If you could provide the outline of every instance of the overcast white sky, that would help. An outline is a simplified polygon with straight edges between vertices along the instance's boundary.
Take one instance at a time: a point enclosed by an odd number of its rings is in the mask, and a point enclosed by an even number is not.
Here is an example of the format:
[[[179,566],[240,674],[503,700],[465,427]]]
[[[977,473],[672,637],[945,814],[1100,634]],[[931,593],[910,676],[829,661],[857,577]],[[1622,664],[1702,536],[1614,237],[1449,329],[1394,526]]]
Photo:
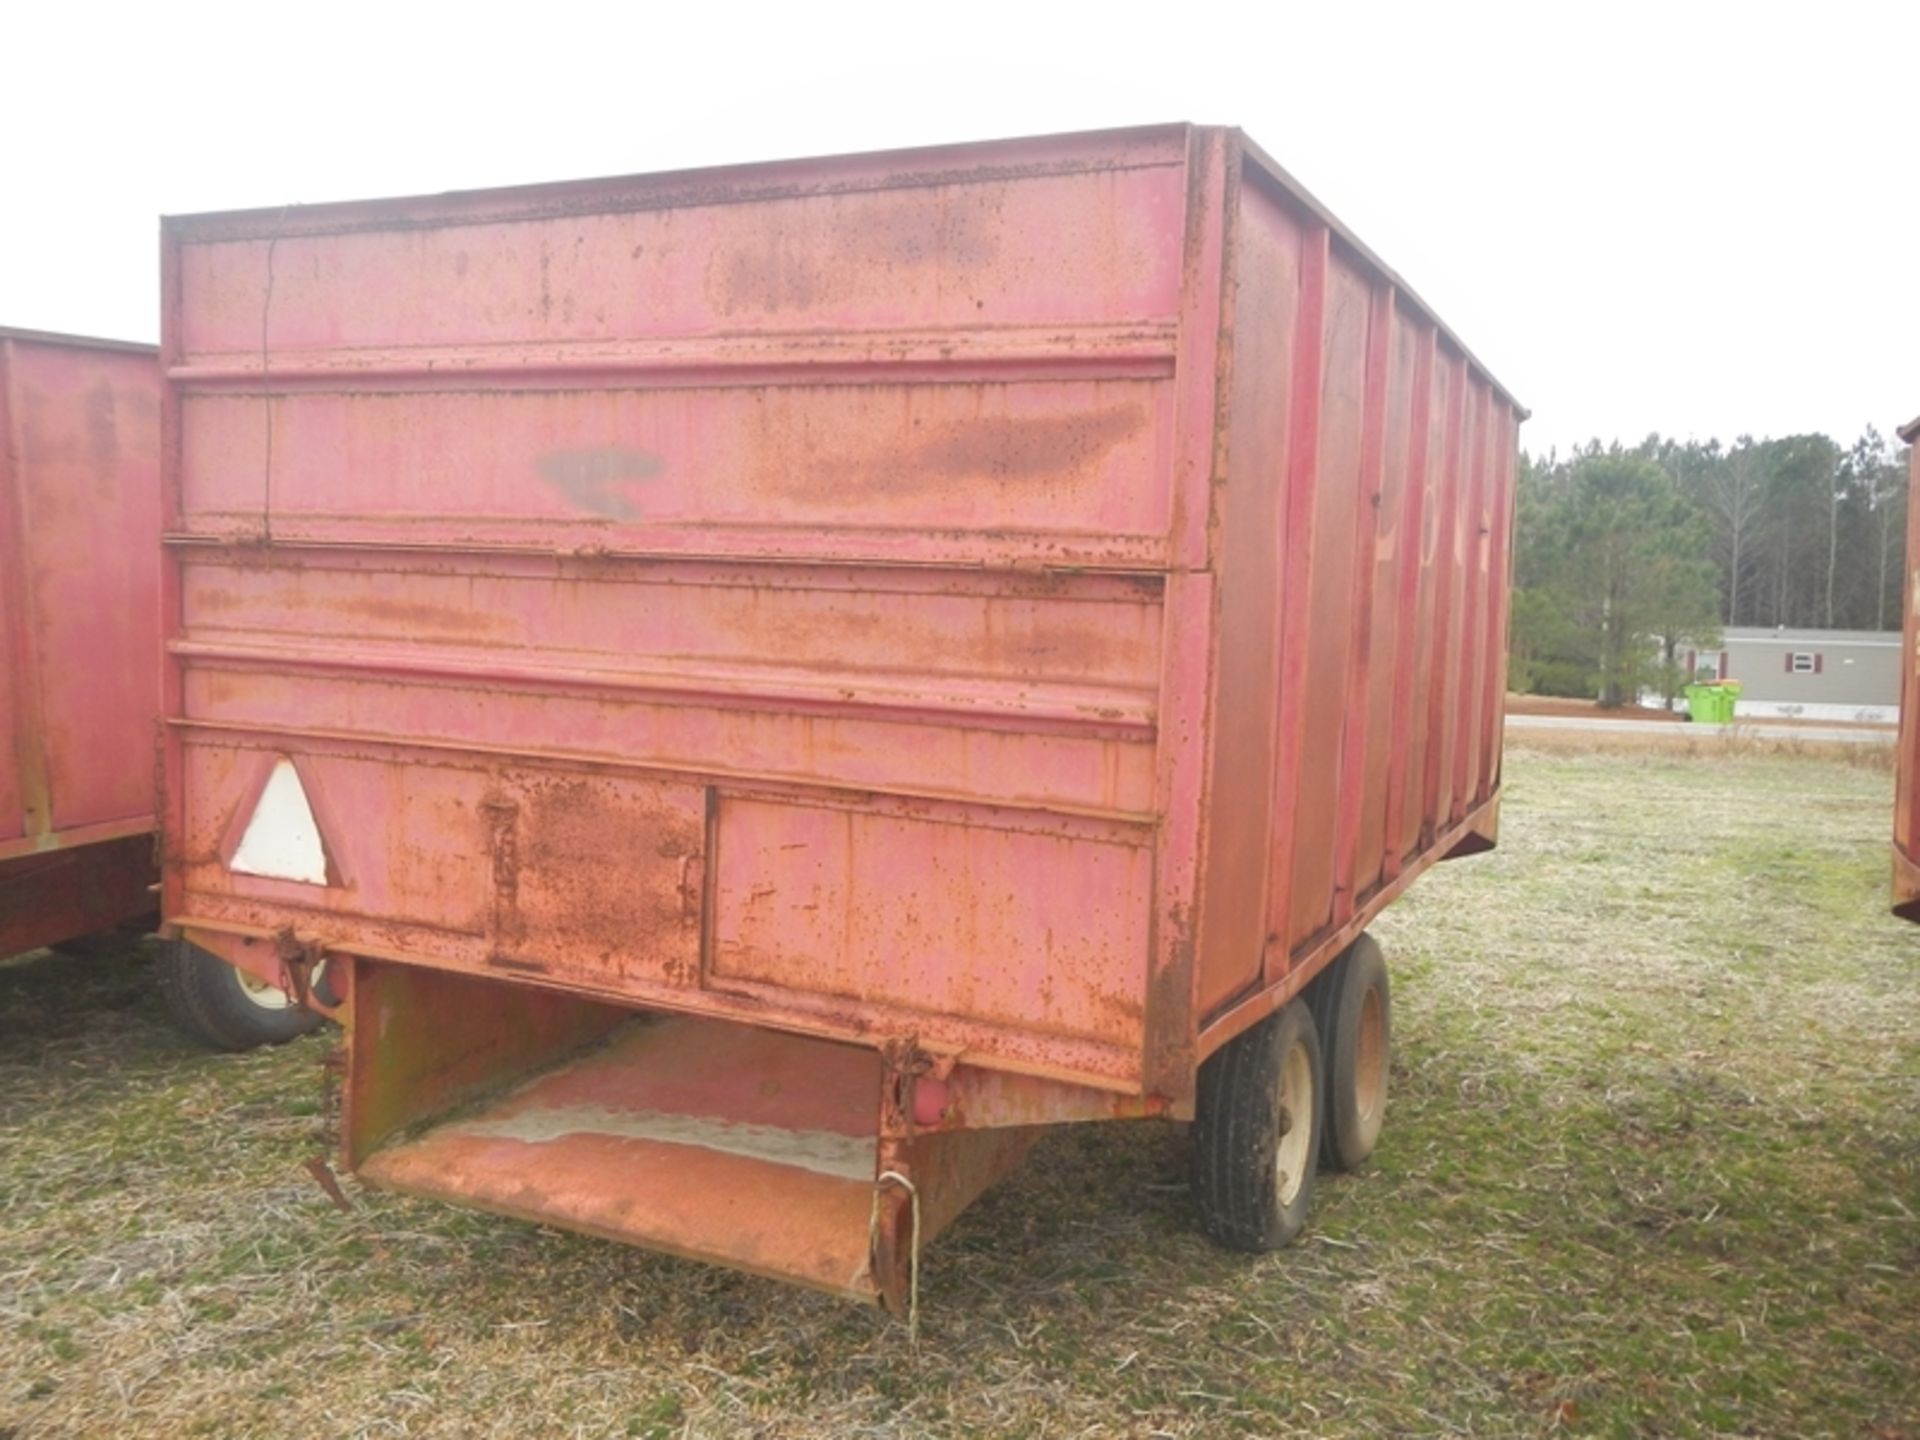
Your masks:
[[[1886,433],[1920,409],[1920,4],[1356,4],[807,4],[351,4],[12,6],[0,31],[0,324],[147,339],[157,336],[157,215],[428,191],[1180,119],[1242,125],[1410,281],[1533,412],[1522,441],[1531,449],[1657,431],[1700,437],[1824,430],[1846,442],[1870,422]]]

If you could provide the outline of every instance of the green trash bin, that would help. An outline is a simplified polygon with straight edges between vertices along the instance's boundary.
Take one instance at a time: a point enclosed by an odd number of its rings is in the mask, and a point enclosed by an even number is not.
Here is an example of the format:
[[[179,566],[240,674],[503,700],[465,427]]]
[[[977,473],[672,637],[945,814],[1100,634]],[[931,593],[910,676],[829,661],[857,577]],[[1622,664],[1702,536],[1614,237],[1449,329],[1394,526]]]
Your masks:
[[[1726,725],[1734,723],[1736,702],[1741,692],[1740,683],[1732,681],[1689,684],[1684,690],[1690,718],[1693,722]]]

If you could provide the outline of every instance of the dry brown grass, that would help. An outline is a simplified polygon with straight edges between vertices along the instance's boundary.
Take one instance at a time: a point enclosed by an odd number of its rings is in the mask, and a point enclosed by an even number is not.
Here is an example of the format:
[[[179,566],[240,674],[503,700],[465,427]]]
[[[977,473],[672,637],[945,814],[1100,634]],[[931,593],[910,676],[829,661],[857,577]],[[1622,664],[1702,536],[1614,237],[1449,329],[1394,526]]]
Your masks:
[[[848,1306],[745,1277],[405,1199],[368,1193],[342,1217],[300,1169],[320,1140],[319,1038],[253,1057],[207,1057],[173,1038],[134,953],[103,963],[33,958],[0,969],[0,1433],[26,1436],[696,1436],[1605,1434],[1920,1437],[1914,1376],[1920,1373],[1920,932],[1884,915],[1887,776],[1842,757],[1574,748],[1531,735],[1512,751],[1503,849],[1431,875],[1378,928],[1395,966],[1398,1045],[1392,1124],[1370,1169],[1323,1183],[1314,1228],[1293,1251],[1256,1260],[1220,1253],[1197,1234],[1184,1191],[1182,1139],[1166,1124],[1063,1130],[928,1253],[923,1340]]]
[[[1788,730],[1761,723],[1743,723],[1726,730],[1698,729],[1686,724],[1662,724],[1656,721],[1629,731],[1542,727],[1508,731],[1508,747],[1554,755],[1617,755],[1640,751],[1698,760],[1719,761],[1759,759],[1806,760],[1893,773],[1896,756],[1894,732],[1873,730],[1867,738],[1847,741],[1805,738]]]

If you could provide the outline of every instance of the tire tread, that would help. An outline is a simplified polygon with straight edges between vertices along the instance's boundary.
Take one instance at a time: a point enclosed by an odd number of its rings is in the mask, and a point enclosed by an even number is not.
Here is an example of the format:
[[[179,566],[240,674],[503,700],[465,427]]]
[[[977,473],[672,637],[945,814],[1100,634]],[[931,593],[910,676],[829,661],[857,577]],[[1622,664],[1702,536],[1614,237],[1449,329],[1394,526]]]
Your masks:
[[[296,1007],[281,1011],[262,1010],[240,995],[232,968],[208,952],[182,939],[166,944],[157,963],[161,997],[171,1019],[189,1038],[214,1049],[237,1052],[284,1042],[313,1031],[323,1022],[318,1014]]]
[[[1277,1139],[1274,1109],[1281,1065],[1292,1037],[1303,1028],[1318,1067],[1318,1036],[1307,1008],[1298,1001],[1226,1044],[1202,1066],[1197,1087],[1192,1162],[1193,1183],[1203,1228],[1215,1241],[1231,1249],[1250,1252],[1270,1251],[1290,1241],[1297,1234],[1311,1200],[1319,1138],[1308,1153],[1308,1172],[1292,1206],[1281,1212],[1273,1180],[1273,1145]],[[1316,1112],[1306,1119],[1319,1131],[1323,1116]],[[1322,1077],[1316,1073],[1316,1089],[1324,1089]]]
[[[1338,1172],[1356,1170],[1370,1155],[1375,1146],[1359,1133],[1348,1053],[1352,1040],[1348,1025],[1357,1025],[1358,1008],[1372,979],[1377,977],[1381,994],[1385,1040],[1391,1056],[1391,990],[1383,951],[1371,935],[1363,933],[1316,982],[1322,987],[1316,1011],[1326,1069],[1325,1097],[1326,1115],[1322,1131],[1321,1164]]]

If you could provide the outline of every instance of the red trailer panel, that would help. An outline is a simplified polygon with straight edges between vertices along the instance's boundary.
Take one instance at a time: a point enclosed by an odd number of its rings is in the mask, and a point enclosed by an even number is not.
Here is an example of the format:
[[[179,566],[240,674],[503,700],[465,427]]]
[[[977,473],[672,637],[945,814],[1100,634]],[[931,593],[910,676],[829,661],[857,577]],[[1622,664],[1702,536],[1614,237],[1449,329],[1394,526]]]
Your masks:
[[[153,347],[0,328],[0,716],[0,956],[70,938],[152,911],[155,729],[159,707],[160,374]]]
[[[1182,126],[489,192],[174,219],[165,225],[165,361],[170,381],[166,913],[190,940],[326,1006],[349,1027],[345,1158],[372,1179],[899,1303],[916,1249],[1052,1120],[1201,1111],[1200,1062],[1297,997],[1427,863],[1491,844],[1496,817],[1516,428],[1523,412],[1404,285],[1239,132]],[[459,1100],[546,1071],[499,1108],[417,1132]],[[742,1188],[793,1196],[775,1219],[710,1209]]]
[[[1920,417],[1897,430],[1900,438],[1910,447],[1910,492],[1906,551],[1909,580],[1903,623],[1903,649],[1893,857],[1893,908],[1896,915],[1920,922]]]

